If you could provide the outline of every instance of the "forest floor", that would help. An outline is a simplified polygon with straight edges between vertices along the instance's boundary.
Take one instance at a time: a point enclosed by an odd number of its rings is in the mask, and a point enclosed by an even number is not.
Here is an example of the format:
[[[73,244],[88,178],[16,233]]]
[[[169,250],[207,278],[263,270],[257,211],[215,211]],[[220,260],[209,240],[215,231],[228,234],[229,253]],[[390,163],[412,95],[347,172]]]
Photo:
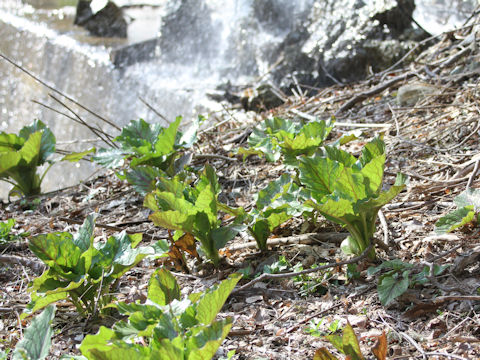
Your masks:
[[[478,226],[472,224],[452,233],[439,235],[434,232],[434,223],[454,208],[453,198],[468,187],[479,188],[480,183],[476,175],[480,158],[480,118],[478,82],[480,78],[480,63],[474,18],[469,25],[457,31],[436,37],[422,50],[417,49],[394,68],[354,85],[337,85],[319,90],[314,96],[304,97],[302,88],[281,107],[238,121],[234,110],[214,128],[200,135],[193,161],[199,166],[208,161],[216,170],[223,188],[222,199],[232,205],[248,207],[256,192],[285,171],[284,166],[251,156],[244,160],[234,152],[239,146],[245,146],[250,129],[267,116],[328,119],[335,115],[337,123],[329,138],[332,142],[341,135],[352,130],[360,130],[362,140],[351,143],[349,150],[357,153],[364,143],[380,132],[385,134],[387,153],[384,183],[389,187],[399,171],[409,176],[408,188],[383,208],[376,234],[379,261],[373,265],[364,260],[358,264],[359,278],[349,280],[346,267],[338,267],[297,278],[263,281],[230,297],[219,316],[235,318],[233,328],[218,352],[218,358],[225,357],[228,351],[235,350],[234,359],[313,359],[315,350],[326,346],[333,354],[336,350],[322,337],[349,322],[358,336],[362,348],[368,355],[377,336],[387,333],[389,359],[480,359],[480,239]],[[0,203],[0,220],[15,218],[15,231],[29,231],[32,235],[55,231],[75,231],[89,213],[98,212],[96,235],[101,238],[123,230],[143,233],[145,243],[169,237],[167,231],[154,226],[148,219],[150,211],[142,206],[143,199],[110,171],[73,187],[42,195],[32,209],[26,209],[23,201]],[[247,235],[238,236],[221,251],[226,260],[218,272],[196,269],[191,260],[191,274],[175,273],[184,294],[205,289],[239,269],[249,267],[255,274],[263,272],[266,266],[289,270],[300,264],[305,269],[317,264],[345,260],[338,243],[345,236],[343,228],[323,222],[312,224],[301,218],[294,218],[276,229],[269,241],[269,252],[259,253]],[[13,348],[28,323],[19,321],[19,315],[29,301],[28,284],[37,274],[33,265],[37,262],[24,241],[1,245],[0,284],[0,349]],[[366,268],[394,258],[414,265],[413,272],[435,265],[450,265],[441,276],[430,275],[425,283],[415,285],[388,306],[381,306],[376,287],[380,273],[369,276]],[[100,324],[81,318],[70,303],[58,303],[50,359],[65,354],[79,354],[78,347],[85,335],[96,332]],[[149,278],[160,263],[144,261],[121,279],[118,300],[144,299]],[[408,84],[423,87],[421,93],[410,97],[398,94],[398,88]]]

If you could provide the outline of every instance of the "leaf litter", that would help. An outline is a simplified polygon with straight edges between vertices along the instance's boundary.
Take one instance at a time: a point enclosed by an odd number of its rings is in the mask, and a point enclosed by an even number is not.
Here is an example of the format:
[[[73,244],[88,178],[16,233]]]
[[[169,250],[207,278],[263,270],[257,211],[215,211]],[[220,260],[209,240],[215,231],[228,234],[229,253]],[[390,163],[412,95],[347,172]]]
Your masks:
[[[396,260],[410,264],[408,274],[398,273],[399,278],[415,274],[417,282],[385,306],[380,303],[376,285],[387,269],[368,275],[367,267],[380,265],[360,262],[354,271],[358,272],[356,279],[348,280],[346,267],[335,267],[300,278],[288,277],[259,281],[244,291],[233,293],[219,317],[233,316],[235,323],[216,357],[224,359],[229,351],[236,350],[233,359],[312,359],[317,349],[326,348],[333,354],[340,354],[324,339],[350,323],[363,350],[372,349],[374,337],[388,342],[387,357],[393,359],[418,358],[439,358],[473,359],[480,357],[480,245],[478,224],[471,222],[449,234],[436,234],[435,223],[455,208],[455,198],[468,188],[480,188],[477,173],[480,156],[479,138],[478,81],[480,75],[476,37],[478,16],[474,16],[461,30],[444,34],[394,67],[357,84],[320,89],[313,97],[297,93],[281,107],[259,114],[245,114],[237,108],[210,117],[220,125],[202,133],[192,163],[201,166],[207,162],[215,168],[222,187],[221,200],[231,206],[255,206],[254,195],[283,174],[283,167],[252,155],[242,162],[242,156],[233,154],[240,147],[247,147],[247,133],[259,122],[272,115],[285,118],[328,119],[335,115],[337,121],[327,141],[337,139],[355,129],[361,139],[343,146],[351,152],[359,151],[364,143],[382,131],[387,147],[386,154],[385,181],[390,187],[394,182],[396,173],[401,172],[409,176],[408,188],[382,209],[384,220],[378,223],[375,238],[387,246],[376,248],[381,261]],[[88,214],[97,212],[96,240],[104,239],[121,230],[144,233],[143,245],[170,238],[168,231],[155,226],[147,219],[151,212],[142,206],[143,198],[110,170],[78,185],[42,195],[34,205],[20,201],[0,204],[1,220],[14,219],[13,236],[28,231],[32,235],[56,231],[75,232]],[[339,226],[323,223],[315,225],[295,217],[274,230],[268,241],[269,249],[265,254],[258,253],[253,238],[241,233],[220,252],[226,260],[216,272],[188,257],[189,274],[174,270],[183,295],[204,290],[238,270],[251,276],[273,268],[291,271],[346,259],[338,249],[345,231]],[[26,324],[18,318],[29,301],[26,285],[34,278],[37,261],[28,248],[25,239],[0,244],[3,259],[0,269],[0,347],[13,349],[23,336]],[[70,302],[58,302],[50,358],[58,358],[64,354],[78,354],[78,346],[85,336],[97,332],[101,324],[81,319]],[[168,265],[156,260],[143,262],[128,272],[119,284],[117,298],[127,301],[146,300],[149,278],[157,268]],[[430,87],[413,101],[398,99],[401,87],[419,84]],[[434,269],[447,265],[445,272],[437,273]],[[335,238],[324,234],[343,234]]]

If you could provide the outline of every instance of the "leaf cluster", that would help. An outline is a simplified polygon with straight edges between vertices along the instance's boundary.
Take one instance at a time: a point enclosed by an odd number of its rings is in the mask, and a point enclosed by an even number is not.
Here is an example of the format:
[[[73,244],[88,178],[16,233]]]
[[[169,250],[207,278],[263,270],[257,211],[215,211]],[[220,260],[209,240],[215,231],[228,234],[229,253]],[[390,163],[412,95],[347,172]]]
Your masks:
[[[182,154],[182,150],[190,148],[196,141],[198,128],[203,118],[201,117],[197,120],[183,133],[179,129],[182,118],[178,117],[165,129],[159,124],[150,124],[142,119],[131,121],[114,140],[119,146],[118,148],[100,149],[92,159],[98,163],[108,168],[118,168],[128,165],[128,170],[124,170],[117,173],[120,179],[129,181],[136,191],[143,195],[155,189],[155,182],[158,177],[166,176],[171,177],[179,173],[190,162],[191,154]]]
[[[386,191],[382,190],[385,158],[385,145],[382,139],[378,137],[365,145],[358,159],[349,153],[336,147],[325,146],[322,154],[317,154],[312,157],[300,157],[298,169],[300,182],[309,193],[309,199],[305,204],[322,214],[326,219],[343,226],[349,231],[350,235],[342,244],[342,249],[345,253],[359,255],[368,247],[375,232],[375,225],[378,213],[381,207],[390,201],[404,189],[406,179],[402,176],[398,176],[395,184]],[[369,258],[375,258],[375,252],[373,248]]]
[[[13,228],[15,224],[15,219],[8,219],[8,220],[4,222],[0,222],[0,244],[6,244],[10,242],[16,241],[23,238],[30,235],[28,234],[30,233],[22,233],[19,235],[12,234],[11,231]]]
[[[59,300],[68,299],[75,305],[80,314],[87,315],[93,315],[113,300],[112,292],[115,282],[124,274],[147,256],[161,256],[153,246],[137,247],[142,238],[141,234],[130,235],[124,232],[111,236],[104,242],[94,242],[94,235],[95,215],[89,215],[75,236],[67,232],[60,232],[38,235],[31,238],[29,244],[30,250],[49,267],[40,277],[35,278],[30,288],[31,293],[31,300],[22,316],[24,317]]]
[[[49,168],[46,169],[42,175],[37,174],[38,167],[48,162],[48,158],[55,152],[56,139],[52,132],[48,129],[42,121],[35,120],[32,125],[23,127],[18,134],[8,134],[4,132],[0,132],[0,179],[13,185],[13,188],[9,191],[9,196],[28,196],[40,194],[42,181]]]
[[[157,184],[157,189],[145,197],[144,205],[154,211],[149,217],[155,225],[177,231],[174,239],[178,239],[185,234],[191,234],[200,244],[200,249],[216,267],[219,263],[219,249],[236,236],[239,231],[243,230],[244,226],[235,222],[229,225],[222,226],[222,221],[219,217],[219,213],[222,209],[218,199],[220,188],[215,171],[211,166],[206,165],[204,170],[200,175],[198,182],[193,187],[175,178],[173,179],[161,178]]]
[[[374,275],[382,270],[386,270],[388,271],[380,275],[377,287],[378,295],[381,303],[385,306],[389,305],[392,301],[400,296],[410,288],[418,284],[423,285],[429,281],[429,276],[437,276],[442,274],[448,267],[448,265],[433,265],[432,269],[425,265],[418,271],[415,265],[395,259],[397,260],[387,261],[376,267],[371,267],[367,270],[368,275]]]
[[[212,358],[228,333],[232,325],[232,319],[228,318],[220,320],[215,319],[229,295],[242,276],[234,274],[216,286],[203,292],[191,294],[182,300],[179,286],[172,274],[164,269],[159,269],[151,277],[148,289],[148,299],[146,303],[119,303],[114,306],[128,319],[117,322],[111,330],[102,326],[97,334],[86,336],[80,347],[82,354],[87,358],[91,360],[127,358],[131,360],[139,359],[163,359],[167,360],[208,359]]]
[[[310,156],[314,154],[325,140],[333,128],[333,121],[313,121],[306,124],[302,122],[297,122],[287,119],[273,117],[266,120],[253,129],[252,133],[248,139],[249,149],[239,148],[238,153],[245,156],[254,155],[265,156],[268,162],[276,162],[283,156],[283,162],[287,165],[295,165],[297,156],[301,155]]]

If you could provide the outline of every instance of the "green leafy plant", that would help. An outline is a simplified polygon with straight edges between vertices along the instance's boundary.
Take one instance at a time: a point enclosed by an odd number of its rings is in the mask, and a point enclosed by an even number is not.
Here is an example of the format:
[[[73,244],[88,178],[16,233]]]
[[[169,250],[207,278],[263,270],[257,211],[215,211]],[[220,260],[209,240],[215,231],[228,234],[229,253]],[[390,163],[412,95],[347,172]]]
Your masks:
[[[475,189],[469,188],[453,199],[458,209],[451,212],[438,220],[435,226],[435,231],[440,234],[447,233],[471,223],[479,223],[478,214],[480,211],[480,189]]]
[[[127,358],[131,360],[139,359],[163,359],[176,360],[211,359],[227,335],[232,325],[232,319],[228,318],[220,320],[214,320],[242,275],[234,274],[219,284],[204,292],[191,294],[188,298],[181,299],[180,288],[173,275],[165,269],[159,269],[151,277],[148,289],[148,300],[145,304],[135,303],[119,303],[114,305],[120,313],[128,317],[125,321],[118,321],[111,330],[102,326],[96,335],[87,335],[80,346],[80,350],[84,356],[91,360]]]
[[[207,164],[196,185],[191,186],[176,179],[160,179],[157,185],[158,189],[145,197],[144,205],[154,211],[149,217],[155,225],[176,231],[175,238],[176,240],[185,234],[191,234],[200,244],[200,249],[211,262],[217,267],[220,259],[218,250],[235,237],[237,233],[245,228],[243,225],[235,222],[229,225],[222,226],[222,221],[219,217],[218,195],[220,191],[220,186],[214,169]]]
[[[51,344],[51,339],[53,332],[51,325],[55,315],[55,305],[49,305],[43,312],[34,318],[32,320],[30,324],[25,330],[23,339],[18,342],[12,354],[11,359],[16,360],[32,359],[33,360],[43,360],[48,356]],[[7,359],[8,352],[0,352],[0,359],[5,360]]]
[[[325,337],[325,339],[333,345],[340,353],[344,354],[346,359],[357,360],[363,360],[364,358],[358,340],[357,336],[349,323],[346,326],[343,330],[341,335],[332,334]],[[387,341],[385,333],[381,333],[383,334],[377,337],[377,342],[376,346],[372,348],[372,352],[377,360],[385,360],[387,355]],[[338,358],[332,354],[324,347],[316,350],[313,360],[336,360]]]
[[[312,157],[299,157],[299,179],[309,193],[311,198],[305,204],[322,214],[329,220],[342,225],[349,231],[350,235],[341,245],[343,251],[348,254],[360,255],[371,243],[376,227],[376,221],[379,209],[390,201],[404,189],[405,178],[399,174],[394,185],[387,191],[382,191],[383,175],[385,159],[385,144],[381,138],[376,138],[364,146],[362,153],[358,159],[347,152],[335,147],[326,146],[323,154],[318,154]],[[369,254],[370,259],[375,259],[375,250],[373,247]]]
[[[322,120],[305,123],[276,117],[269,118],[253,129],[252,133],[248,138],[249,149],[240,148],[238,153],[246,156],[254,154],[261,156],[265,156],[268,161],[273,162],[278,161],[283,154],[285,163],[287,165],[296,165],[296,156],[303,155],[310,156],[315,153],[333,128],[333,121],[326,122]]]
[[[311,320],[309,326],[308,326],[303,330],[308,334],[317,337],[321,337],[333,334],[339,331],[340,327],[339,323],[339,319],[334,320],[333,322],[329,324],[327,329],[325,330],[321,330],[320,328],[324,320],[324,317],[317,322]]]
[[[255,240],[259,249],[263,251],[267,250],[267,240],[273,230],[291,218],[295,216],[301,215],[304,209],[301,199],[301,188],[294,182],[289,174],[285,173],[278,179],[269,183],[266,188],[262,190],[255,195],[255,207],[247,214],[240,214],[237,209],[232,213],[240,218],[239,219],[243,217],[243,222],[248,225],[248,230]]]
[[[142,238],[141,234],[128,235],[125,231],[111,236],[104,242],[94,242],[95,215],[89,215],[75,236],[67,232],[59,232],[39,235],[31,238],[29,244],[30,250],[49,267],[42,275],[34,280],[29,289],[32,293],[31,300],[22,316],[24,317],[54,302],[68,298],[76,307],[79,313],[83,315],[94,315],[113,300],[112,291],[120,277],[147,256],[163,256],[157,250],[163,246],[159,245],[155,248],[151,246],[137,247]]]
[[[143,195],[155,189],[155,182],[158,177],[165,176],[173,176],[181,171],[190,162],[191,154],[182,154],[181,151],[190,148],[196,140],[198,128],[203,118],[194,121],[188,130],[182,133],[178,130],[182,118],[178,117],[165,129],[159,124],[150,124],[142,119],[131,121],[114,140],[120,148],[100,149],[92,159],[98,163],[109,168],[118,168],[128,164],[128,169],[116,173],[122,180],[126,180],[133,185],[136,191]]]
[[[430,275],[437,276],[442,274],[448,267],[448,265],[433,265],[433,274],[430,274],[431,271],[429,267],[425,265],[419,269],[415,265],[396,259],[397,260],[387,261],[376,267],[370,267],[366,273],[370,276],[384,270],[388,271],[380,275],[377,287],[377,290],[381,303],[385,306],[389,304],[395,299],[407,291],[407,289],[419,284],[424,284],[428,282],[428,278]]]
[[[52,132],[47,128],[43,122],[36,119],[32,125],[23,127],[18,134],[8,134],[4,132],[0,133],[0,179],[13,185],[8,195],[26,196],[37,195],[41,193],[41,184],[47,172],[53,163],[47,160],[55,151],[56,140]],[[38,167],[48,162],[49,165],[42,175],[37,174]]]
[[[29,233],[25,232],[18,235],[15,235],[10,232],[15,224],[15,219],[8,219],[8,220],[4,222],[0,222],[0,244],[6,244],[10,242],[16,241],[26,237],[29,236]]]

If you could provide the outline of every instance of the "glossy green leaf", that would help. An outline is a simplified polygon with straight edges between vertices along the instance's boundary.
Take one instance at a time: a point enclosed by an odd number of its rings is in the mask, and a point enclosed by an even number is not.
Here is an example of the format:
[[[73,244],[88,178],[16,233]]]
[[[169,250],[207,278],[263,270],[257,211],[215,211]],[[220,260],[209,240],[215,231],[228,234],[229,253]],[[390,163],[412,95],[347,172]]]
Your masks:
[[[228,279],[221,282],[220,284],[210,291],[205,293],[204,297],[201,297],[197,304],[197,311],[196,318],[199,323],[207,325],[211,323],[215,318],[217,314],[221,309],[231,292],[234,288],[243,275],[236,273],[231,275],[230,275]]]
[[[150,279],[148,289],[148,298],[155,303],[162,306],[166,305],[170,303],[175,299],[180,300],[181,295],[179,286],[174,276],[167,270],[162,268],[155,271]]]
[[[19,136],[26,140],[33,134],[37,132],[41,132],[40,149],[38,159],[38,166],[46,162],[47,158],[55,152],[56,139],[54,135],[51,131],[43,122],[39,120],[35,120],[32,125],[23,127],[19,132]]]
[[[143,146],[152,147],[156,143],[157,139],[161,132],[162,128],[160,124],[150,124],[142,119],[138,120],[133,120],[126,126],[122,128],[122,132],[119,136],[115,138],[115,141],[122,145],[123,148],[139,148]]]
[[[401,275],[394,271],[389,272],[383,275],[379,278],[379,282],[377,288],[378,294],[382,305],[386,306],[392,302],[396,298],[403,294],[408,288],[410,284],[409,277],[409,270],[405,270]]]
[[[25,331],[23,339],[18,342],[12,356],[12,360],[22,360],[25,358],[39,360],[45,359],[48,355],[51,344],[51,339],[53,332],[51,325],[55,315],[55,305],[47,306],[44,311],[33,319]]]
[[[96,154],[92,157],[93,161],[107,168],[111,169],[118,168],[124,165],[124,159],[130,154],[126,150],[113,148],[111,149],[99,149]]]
[[[232,319],[226,319],[214,323],[210,326],[201,328],[194,336],[189,337],[186,343],[187,351],[187,360],[201,360],[213,358],[219,347],[229,332],[232,326]]]

